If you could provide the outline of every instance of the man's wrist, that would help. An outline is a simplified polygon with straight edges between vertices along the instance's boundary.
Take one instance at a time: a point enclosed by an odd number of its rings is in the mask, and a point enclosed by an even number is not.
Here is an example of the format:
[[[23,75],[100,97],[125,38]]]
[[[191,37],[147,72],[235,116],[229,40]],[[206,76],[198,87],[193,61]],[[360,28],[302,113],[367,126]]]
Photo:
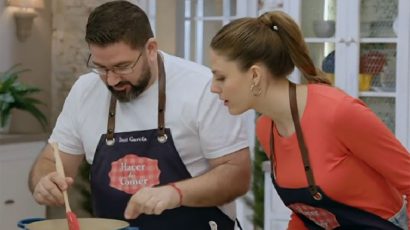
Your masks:
[[[169,183],[168,185],[175,189],[177,192],[179,196],[179,206],[182,206],[183,195],[182,190],[178,187],[177,187],[175,183]]]

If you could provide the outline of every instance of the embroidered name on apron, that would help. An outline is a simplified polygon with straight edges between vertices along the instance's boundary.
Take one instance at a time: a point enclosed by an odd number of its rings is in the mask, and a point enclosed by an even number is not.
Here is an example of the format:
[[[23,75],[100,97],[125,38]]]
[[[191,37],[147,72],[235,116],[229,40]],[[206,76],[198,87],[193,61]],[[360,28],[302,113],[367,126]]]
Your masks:
[[[149,158],[144,157],[140,157],[134,154],[130,153],[119,159],[111,163],[111,169],[109,173],[110,183],[111,187],[125,192],[129,194],[134,194],[140,189],[144,187],[151,187],[155,185],[159,184],[159,180],[160,172],[158,165],[158,160],[154,160]]]

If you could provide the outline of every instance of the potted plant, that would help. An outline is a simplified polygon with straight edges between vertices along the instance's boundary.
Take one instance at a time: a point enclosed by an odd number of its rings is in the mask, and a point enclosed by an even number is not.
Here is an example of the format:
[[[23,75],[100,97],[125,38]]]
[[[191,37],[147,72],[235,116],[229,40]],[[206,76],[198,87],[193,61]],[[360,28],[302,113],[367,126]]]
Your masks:
[[[43,112],[40,111],[37,106],[44,103],[36,99],[31,97],[31,95],[40,91],[42,91],[39,88],[23,84],[17,80],[22,73],[29,71],[29,69],[22,68],[20,64],[16,64],[6,71],[2,73],[0,71],[0,128],[3,130],[7,129],[7,127],[10,123],[12,109],[17,109],[29,112],[31,114],[37,119],[45,130],[47,126],[47,119]]]

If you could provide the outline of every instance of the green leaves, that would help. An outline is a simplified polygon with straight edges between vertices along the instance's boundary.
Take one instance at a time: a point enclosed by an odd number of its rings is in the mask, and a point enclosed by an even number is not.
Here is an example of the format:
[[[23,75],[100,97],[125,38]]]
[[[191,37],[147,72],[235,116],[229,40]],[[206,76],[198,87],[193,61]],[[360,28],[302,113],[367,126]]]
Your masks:
[[[37,106],[43,104],[42,102],[30,96],[35,93],[42,91],[39,88],[31,86],[25,85],[18,81],[19,76],[23,73],[29,71],[29,69],[22,69],[20,64],[16,64],[4,73],[0,73],[0,126],[4,127],[6,123],[10,116],[11,110],[14,108],[26,111],[33,115],[40,123],[45,130],[47,123],[47,119],[45,115],[39,110]]]

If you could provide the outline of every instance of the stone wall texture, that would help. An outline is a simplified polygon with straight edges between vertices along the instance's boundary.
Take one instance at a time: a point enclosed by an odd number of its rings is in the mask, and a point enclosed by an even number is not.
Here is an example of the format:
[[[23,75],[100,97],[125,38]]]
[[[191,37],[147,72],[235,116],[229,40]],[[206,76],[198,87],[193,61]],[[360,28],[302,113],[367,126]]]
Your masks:
[[[60,0],[52,0],[52,47],[52,96],[53,100],[52,123],[54,122],[60,112],[65,99],[71,87],[80,75],[87,72],[86,63],[88,55],[88,47],[84,40],[85,32],[85,27],[88,16],[92,9],[101,4],[109,1],[105,0],[72,0],[68,1]]]
[[[95,7],[109,1],[110,0],[53,0],[52,3],[52,64],[52,94],[53,102],[52,121],[54,121],[60,112],[65,99],[72,85],[80,75],[87,72],[86,63],[89,53],[87,45],[84,40],[85,32],[85,28],[88,16]],[[146,0],[133,0],[132,3],[139,5],[143,8],[147,5]]]

